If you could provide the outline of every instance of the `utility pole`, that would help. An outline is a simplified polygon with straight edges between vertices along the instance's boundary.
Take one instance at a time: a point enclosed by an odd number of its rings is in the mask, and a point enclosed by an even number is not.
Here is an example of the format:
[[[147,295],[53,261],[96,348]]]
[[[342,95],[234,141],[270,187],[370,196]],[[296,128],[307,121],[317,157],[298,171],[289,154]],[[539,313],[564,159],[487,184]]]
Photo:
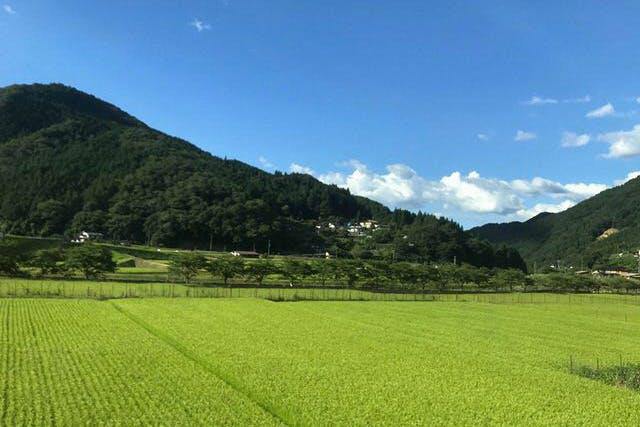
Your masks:
[[[457,266],[457,257],[458,256],[454,255],[454,266]]]
[[[271,245],[271,241],[272,240],[268,239],[267,252],[267,256],[269,257],[270,255]]]

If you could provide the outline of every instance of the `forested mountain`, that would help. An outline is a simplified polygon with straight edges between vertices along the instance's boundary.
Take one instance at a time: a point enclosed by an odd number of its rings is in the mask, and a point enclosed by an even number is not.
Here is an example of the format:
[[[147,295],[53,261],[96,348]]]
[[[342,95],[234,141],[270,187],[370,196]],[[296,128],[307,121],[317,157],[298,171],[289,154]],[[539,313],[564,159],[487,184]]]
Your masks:
[[[0,90],[0,231],[17,234],[49,236],[54,235],[72,235],[82,230],[104,233],[110,239],[183,247],[253,248],[264,251],[269,240],[274,251],[286,252],[319,250],[336,242],[316,231],[315,224],[318,220],[342,222],[371,218],[389,224],[392,235],[387,237],[391,243],[399,235],[415,231],[406,241],[414,242],[406,253],[425,259],[448,259],[452,257],[490,266],[511,263],[516,254],[503,248],[496,257],[493,249],[489,244],[469,240],[456,223],[429,215],[417,215],[401,210],[392,212],[381,204],[349,194],[348,190],[324,184],[309,175],[276,173],[271,174],[238,161],[218,158],[187,142],[152,129],[116,107],[78,90],[59,84],[45,85],[15,85]],[[427,250],[426,238],[432,239]]]
[[[590,268],[606,266],[610,261],[612,255],[624,252],[637,252],[640,248],[640,178],[636,178],[622,185],[605,191],[563,212],[555,214],[543,213],[525,222],[515,222],[503,224],[489,224],[469,230],[468,234],[494,243],[512,245],[518,249],[531,268],[535,262],[539,268],[546,268],[559,262],[563,266],[572,266],[576,268]]]

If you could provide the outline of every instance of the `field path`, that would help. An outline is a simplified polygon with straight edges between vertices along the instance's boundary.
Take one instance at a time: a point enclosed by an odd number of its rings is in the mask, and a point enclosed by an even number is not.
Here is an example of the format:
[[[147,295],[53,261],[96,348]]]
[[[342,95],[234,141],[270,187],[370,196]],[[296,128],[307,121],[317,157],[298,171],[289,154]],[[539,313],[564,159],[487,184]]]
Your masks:
[[[116,303],[110,301],[111,305],[118,311],[159,340],[172,348],[186,358],[192,361],[210,373],[218,378],[236,391],[252,401],[262,409],[272,415],[279,422],[286,425],[292,424],[287,422],[284,416],[278,413],[278,409],[259,398],[256,394],[246,387],[240,384],[221,371],[212,366],[206,359],[202,358],[171,336],[154,327]]]
[[[88,300],[26,299],[0,299],[0,425],[269,425],[283,425],[281,421],[246,396],[230,386],[199,363],[144,329],[110,303]]]

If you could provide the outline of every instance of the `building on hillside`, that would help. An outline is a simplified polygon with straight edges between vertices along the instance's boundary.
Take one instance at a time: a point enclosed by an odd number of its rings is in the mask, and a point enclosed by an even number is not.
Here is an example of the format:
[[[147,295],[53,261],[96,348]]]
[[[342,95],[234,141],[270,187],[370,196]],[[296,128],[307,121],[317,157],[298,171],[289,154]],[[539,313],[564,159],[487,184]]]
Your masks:
[[[360,222],[360,227],[361,227],[368,230],[372,230],[378,228],[378,224],[377,221],[373,220],[368,220]]]
[[[235,250],[230,253],[230,254],[235,257],[252,258],[259,258],[260,254],[258,252],[254,251],[241,251]]]
[[[72,243],[85,243],[89,241],[98,241],[102,240],[104,236],[102,233],[93,232],[82,231],[76,238],[71,240]]]
[[[364,230],[360,225],[349,225],[347,229],[347,231],[350,235],[358,237],[361,237],[365,235]]]

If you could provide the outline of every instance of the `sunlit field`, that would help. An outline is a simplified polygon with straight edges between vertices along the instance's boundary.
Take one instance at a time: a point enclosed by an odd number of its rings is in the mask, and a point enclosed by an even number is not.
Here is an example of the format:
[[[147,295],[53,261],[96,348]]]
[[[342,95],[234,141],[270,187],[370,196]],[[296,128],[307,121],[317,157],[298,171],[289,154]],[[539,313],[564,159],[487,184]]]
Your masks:
[[[640,394],[626,387],[611,385],[575,374],[576,365],[611,366],[635,363],[640,350],[640,310],[633,297],[601,296],[527,300],[505,299],[498,304],[471,300],[410,302],[340,301],[277,302],[252,298],[136,298],[112,300],[40,298],[0,299],[0,362],[4,375],[0,376],[1,424],[134,424],[138,423],[187,424],[395,425],[400,424],[639,425]]]

